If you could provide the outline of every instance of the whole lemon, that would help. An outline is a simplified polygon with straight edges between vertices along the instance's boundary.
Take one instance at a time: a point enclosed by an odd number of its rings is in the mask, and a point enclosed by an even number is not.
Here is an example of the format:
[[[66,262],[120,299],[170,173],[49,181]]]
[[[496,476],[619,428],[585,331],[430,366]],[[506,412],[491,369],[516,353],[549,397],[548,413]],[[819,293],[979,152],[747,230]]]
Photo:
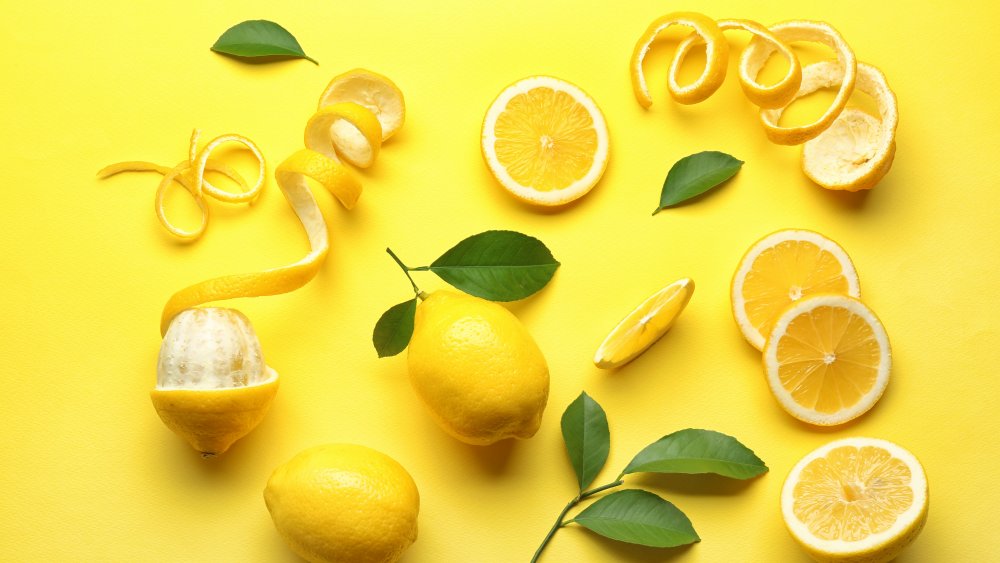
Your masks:
[[[367,447],[349,444],[328,444],[304,450],[273,472],[264,491],[264,500],[277,530],[292,550],[301,557],[311,562],[336,563],[394,563],[416,539],[419,496],[415,483],[407,471],[391,457]]]
[[[530,438],[539,429],[549,390],[549,374],[546,362],[538,346],[518,319],[503,306],[472,296],[448,291],[437,291],[427,297],[417,308],[413,335],[408,347],[408,368],[412,386],[429,409],[436,422],[447,432],[459,440],[473,445],[488,445],[509,437]]]

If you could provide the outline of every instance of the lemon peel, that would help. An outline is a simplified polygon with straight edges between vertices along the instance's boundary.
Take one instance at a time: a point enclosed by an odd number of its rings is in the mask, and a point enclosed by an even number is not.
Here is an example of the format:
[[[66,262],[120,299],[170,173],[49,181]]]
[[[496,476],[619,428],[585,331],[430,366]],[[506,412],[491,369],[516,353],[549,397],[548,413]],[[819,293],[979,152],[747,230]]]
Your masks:
[[[634,95],[641,106],[647,108],[651,106],[652,100],[643,70],[643,60],[660,34],[675,25],[690,27],[706,46],[706,65],[699,78],[689,85],[681,86],[677,80],[675,67],[679,67],[676,54],[668,80],[668,91],[675,101],[684,104],[694,104],[703,101],[712,95],[724,82],[728,63],[729,46],[721,30],[714,20],[697,12],[675,12],[663,16],[651,23],[635,45],[630,62],[630,71]]]
[[[855,108],[846,108],[829,128],[817,137],[805,143],[802,153],[801,163],[804,173],[813,181],[826,189],[854,191],[871,189],[884,177],[891,167],[895,153],[895,133],[898,123],[898,114],[896,98],[889,86],[883,73],[872,65],[859,62],[856,89],[872,97],[876,103],[880,120]],[[806,69],[810,78],[813,73],[824,75],[829,71],[823,70],[834,63],[822,62],[811,65]]]
[[[351,102],[366,108],[376,116],[381,126],[381,135],[382,141],[389,139],[402,127],[405,119],[405,102],[402,92],[388,77],[368,69],[356,68],[334,77],[319,98],[318,109],[344,102]]]
[[[102,179],[124,172],[156,172],[163,176],[155,195],[154,210],[159,222],[171,235],[188,242],[196,240],[203,235],[207,227],[209,216],[209,208],[205,202],[205,195],[226,203],[253,203],[259,196],[264,186],[266,165],[263,155],[255,143],[247,137],[236,134],[226,134],[214,138],[198,150],[200,130],[194,129],[190,138],[188,159],[171,168],[145,161],[128,161],[111,164],[98,171],[97,178]],[[178,227],[172,223],[166,215],[165,200],[168,189],[176,182],[185,188],[200,209],[199,225],[191,230]],[[258,178],[253,186],[248,185],[245,179],[234,169],[223,162],[211,158],[211,154],[223,143],[236,143],[244,145],[253,155],[258,165]],[[205,178],[206,171],[218,172],[233,180],[242,191],[238,194],[218,188]]]
[[[782,107],[790,103],[798,91],[802,78],[802,66],[794,52],[769,29],[756,21],[739,19],[724,19],[716,22],[720,31],[740,30],[748,32],[773,46],[788,62],[788,69],[784,77],[772,85],[764,85],[757,81],[757,75],[760,71],[761,65],[751,65],[750,59],[742,58],[739,67],[740,84],[746,98],[759,107],[766,108]],[[680,69],[687,56],[694,47],[704,43],[699,35],[693,33],[679,43],[670,67],[669,74],[671,82],[677,82]]]
[[[812,123],[793,127],[779,126],[779,120],[786,107],[761,109],[760,120],[769,139],[776,144],[789,145],[801,144],[817,136],[829,127],[846,106],[854,89],[857,73],[857,62],[853,51],[839,32],[826,22],[795,20],[770,26],[771,32],[783,42],[807,41],[821,43],[833,49],[837,57],[838,66],[825,67],[829,72],[809,74],[810,83],[807,83],[805,75],[796,98],[822,87],[838,85],[838,90],[833,102],[822,116]],[[749,75],[755,77],[766,61],[775,50],[774,43],[766,42],[755,36],[741,54],[741,68],[745,65]],[[819,84],[814,87],[813,79]]]

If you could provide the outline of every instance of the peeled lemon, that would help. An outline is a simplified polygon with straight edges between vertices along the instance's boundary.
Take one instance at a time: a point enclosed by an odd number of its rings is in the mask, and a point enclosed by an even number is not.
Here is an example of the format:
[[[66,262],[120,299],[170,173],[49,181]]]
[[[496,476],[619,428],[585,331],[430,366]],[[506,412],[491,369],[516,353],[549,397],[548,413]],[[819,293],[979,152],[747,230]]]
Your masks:
[[[364,446],[348,444],[328,444],[314,447],[301,452],[273,472],[263,492],[265,503],[277,530],[288,545],[297,555],[313,563],[389,563],[397,561],[417,537],[417,518],[419,510],[419,494],[412,477],[397,461],[382,453]]]
[[[530,438],[539,429],[549,390],[549,373],[546,361],[536,343],[518,319],[502,306],[473,296],[449,291],[438,291],[429,295],[417,308],[413,335],[408,348],[408,367],[411,384],[437,423],[448,433],[463,442],[476,445],[488,445],[507,438]]]
[[[162,421],[174,432],[185,439],[206,458],[226,452],[233,443],[253,430],[263,419],[277,391],[279,375],[264,363],[258,339],[248,319],[237,310],[221,308],[199,308],[182,311],[171,322],[161,345],[157,369],[157,386],[151,393],[152,402]]]

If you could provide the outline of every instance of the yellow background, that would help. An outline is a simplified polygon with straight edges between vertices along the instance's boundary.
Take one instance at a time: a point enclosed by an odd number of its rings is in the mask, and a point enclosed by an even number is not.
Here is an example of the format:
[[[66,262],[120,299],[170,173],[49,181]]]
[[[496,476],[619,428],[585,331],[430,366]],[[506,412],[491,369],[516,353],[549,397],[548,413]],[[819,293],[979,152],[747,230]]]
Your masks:
[[[621,545],[570,525],[555,536],[542,561],[804,561],[781,522],[777,499],[785,474],[800,456],[830,440],[855,434],[887,438],[908,447],[926,464],[932,498],[929,525],[900,561],[987,561],[1000,554],[994,514],[998,501],[998,259],[997,60],[993,9],[981,0],[948,2],[947,9],[866,1],[749,4],[722,0],[695,3],[567,1],[445,2],[114,2],[5,4],[1,25],[0,200],[2,390],[0,394],[0,561],[294,561],[270,522],[260,493],[272,469],[306,447],[327,442],[358,442],[386,452],[408,468],[421,490],[420,534],[404,561],[526,562],[575,487],[558,426],[561,412],[584,389],[604,406],[611,422],[612,454],[596,485],[610,481],[642,446],[676,429],[699,426],[735,435],[767,461],[771,473],[746,483],[699,477],[633,476],[626,483],[656,491],[687,512],[704,541],[691,547],[664,551]],[[151,406],[161,306],[173,291],[203,278],[288,264],[306,253],[305,235],[271,179],[260,204],[249,208],[212,202],[208,234],[194,245],[179,245],[162,232],[151,211],[157,176],[133,174],[98,182],[94,173],[107,163],[136,158],[171,165],[184,158],[190,129],[202,128],[207,138],[233,131],[256,139],[272,167],[301,145],[302,129],[329,78],[357,66],[390,76],[406,94],[407,123],[362,178],[365,191],[356,209],[346,212],[327,193],[318,196],[330,226],[332,253],[315,280],[293,294],[228,303],[247,314],[259,333],[266,359],[282,375],[282,387],[264,423],[223,457],[207,463],[162,425]],[[647,65],[655,103],[647,112],[634,103],[626,66],[633,44],[652,19],[672,9],[697,9],[713,17],[742,17],[767,23],[800,18],[826,20],[842,31],[860,59],[882,67],[899,99],[898,151],[893,170],[871,194],[831,194],[811,184],[798,169],[799,150],[768,143],[730,68],[729,80],[711,100],[689,108],[669,101],[663,83],[669,54],[659,49]],[[503,227],[542,238],[562,264],[550,286],[531,299],[511,305],[546,353],[552,376],[551,395],[540,432],[531,440],[480,448],[460,444],[435,427],[409,388],[404,356],[378,360],[370,342],[373,323],[387,307],[410,297],[408,283],[383,250],[389,245],[410,265],[426,264],[467,235]],[[728,290],[732,272],[746,248],[762,235],[786,226],[819,230],[843,244],[859,269],[864,298],[887,325],[895,364],[888,392],[869,414],[847,426],[824,432],[798,423],[777,407],[762,379],[758,353],[744,341],[730,316]],[[554,214],[515,203],[494,184],[481,159],[478,138],[482,116],[493,97],[509,82],[540,72],[578,83],[597,100],[608,120],[612,142],[610,167],[598,187],[579,203]],[[600,372],[589,361],[603,335],[636,304],[664,284],[687,275],[697,281],[695,296],[671,334],[631,365],[615,373]],[[677,158],[703,150],[722,150],[747,161],[736,179],[698,202],[651,217],[665,173]],[[220,33],[241,20],[261,18],[280,22],[318,62],[241,63],[208,50]],[[425,273],[416,280],[428,292],[445,284]],[[735,48],[747,42],[742,33],[729,34]]]

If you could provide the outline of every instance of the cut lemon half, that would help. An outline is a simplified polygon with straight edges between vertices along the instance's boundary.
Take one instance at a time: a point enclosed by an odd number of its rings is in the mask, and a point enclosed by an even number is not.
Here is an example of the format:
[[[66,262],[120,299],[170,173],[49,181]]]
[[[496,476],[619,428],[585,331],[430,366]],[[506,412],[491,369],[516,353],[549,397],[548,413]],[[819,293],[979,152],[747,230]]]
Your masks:
[[[731,286],[731,298],[734,318],[745,338],[757,349],[762,349],[776,317],[789,304],[805,296],[821,293],[835,293],[859,297],[860,291],[858,276],[848,254],[836,242],[816,232],[799,229],[777,231],[756,242],[746,253],[738,265]]]
[[[357,104],[371,111],[377,118],[381,126],[381,137],[383,141],[389,138],[402,127],[405,117],[405,105],[402,92],[389,78],[372,71],[358,68],[348,71],[333,78],[319,98],[318,108],[321,109],[327,106],[347,102]]]
[[[668,285],[648,298],[631,312],[609,333],[596,352],[594,362],[599,368],[606,369],[617,368],[629,362],[640,355],[668,331],[688,303],[694,291],[694,283],[691,279],[685,278]]]
[[[578,87],[559,79],[547,76],[533,76],[521,80],[505,88],[487,110],[482,129],[481,146],[484,159],[490,171],[503,188],[520,200],[536,205],[553,206],[566,204],[588,193],[602,176],[608,163],[609,135],[604,117],[594,101]]]
[[[882,395],[889,381],[891,358],[889,339],[882,324],[874,313],[859,300],[842,295],[829,294],[813,296],[794,302],[777,318],[763,351],[763,365],[770,389],[781,406],[794,417],[811,424],[827,426],[845,423],[868,411]]]
[[[781,508],[784,521],[793,538],[817,561],[856,562],[886,562],[894,558],[916,538],[927,522],[929,493],[927,477],[921,465],[914,455],[897,444],[879,439],[856,437],[834,441],[808,454],[795,465],[784,482],[781,495]]]

